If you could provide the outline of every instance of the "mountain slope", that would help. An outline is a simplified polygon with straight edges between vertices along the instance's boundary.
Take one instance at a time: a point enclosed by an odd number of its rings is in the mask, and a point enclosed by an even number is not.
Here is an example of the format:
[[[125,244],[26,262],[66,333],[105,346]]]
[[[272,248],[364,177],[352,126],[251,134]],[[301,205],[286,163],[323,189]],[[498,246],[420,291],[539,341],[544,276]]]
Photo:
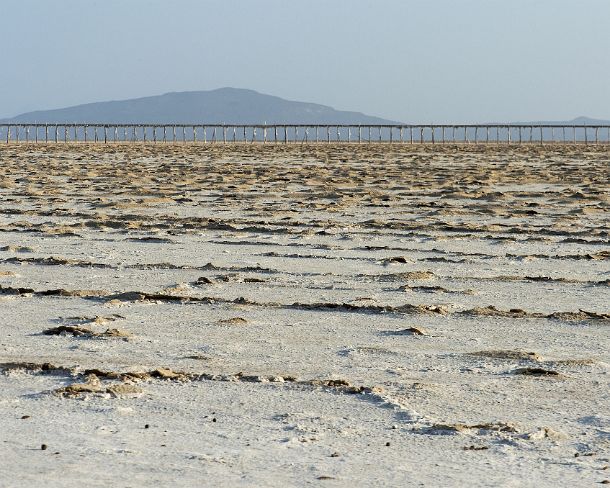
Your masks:
[[[0,122],[25,123],[75,123],[79,122],[98,123],[195,123],[258,124],[263,123],[272,124],[292,123],[315,124],[386,124],[395,122],[355,112],[339,111],[325,105],[291,101],[250,90],[229,88],[208,91],[176,92],[161,95],[127,100],[92,103],[54,110],[30,112]]]

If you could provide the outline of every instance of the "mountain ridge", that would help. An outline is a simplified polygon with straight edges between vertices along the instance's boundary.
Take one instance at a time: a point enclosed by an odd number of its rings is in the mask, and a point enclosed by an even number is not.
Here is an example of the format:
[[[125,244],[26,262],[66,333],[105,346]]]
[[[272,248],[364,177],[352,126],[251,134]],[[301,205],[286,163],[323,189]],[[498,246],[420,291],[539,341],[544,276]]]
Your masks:
[[[353,124],[372,125],[399,124],[403,123],[365,114],[361,112],[337,110],[329,106],[313,103],[289,100],[273,95],[263,94],[251,89],[224,87],[212,90],[186,91],[179,92],[173,91],[162,94],[126,99],[93,102],[55,109],[31,111],[11,117],[0,119],[0,123],[98,123],[119,124],[123,123],[196,124],[292,124]],[[579,125],[610,124],[610,120],[596,119],[584,116],[580,116],[571,120],[563,121],[545,121],[511,122],[515,124],[530,125]]]
[[[269,124],[309,123],[314,124],[398,124],[398,122],[364,114],[360,112],[336,110],[326,105],[288,100],[276,96],[263,94],[252,90],[226,87],[207,91],[168,92],[164,94],[121,100],[95,102],[56,109],[27,112],[11,118],[0,119],[1,123],[167,123],[248,124],[259,124],[265,122]]]

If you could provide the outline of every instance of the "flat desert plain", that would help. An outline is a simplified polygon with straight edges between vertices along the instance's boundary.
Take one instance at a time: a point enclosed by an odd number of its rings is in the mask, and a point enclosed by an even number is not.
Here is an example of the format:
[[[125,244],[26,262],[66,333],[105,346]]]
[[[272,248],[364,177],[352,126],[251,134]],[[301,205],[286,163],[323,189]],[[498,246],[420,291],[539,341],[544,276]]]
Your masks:
[[[610,154],[607,146],[463,146],[195,144],[13,145],[0,147],[0,483],[1,487],[280,486],[593,486],[610,481],[610,294],[609,209]]]

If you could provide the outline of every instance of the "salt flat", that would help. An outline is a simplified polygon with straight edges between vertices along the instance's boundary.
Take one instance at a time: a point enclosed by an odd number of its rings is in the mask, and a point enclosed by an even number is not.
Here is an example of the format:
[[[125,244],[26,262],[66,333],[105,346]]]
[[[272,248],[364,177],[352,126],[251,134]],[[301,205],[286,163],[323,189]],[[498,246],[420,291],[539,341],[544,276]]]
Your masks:
[[[0,417],[0,486],[279,486],[592,486],[610,479],[610,261],[608,214],[610,207],[610,154],[605,146],[477,146],[192,144],[24,145],[0,146]]]

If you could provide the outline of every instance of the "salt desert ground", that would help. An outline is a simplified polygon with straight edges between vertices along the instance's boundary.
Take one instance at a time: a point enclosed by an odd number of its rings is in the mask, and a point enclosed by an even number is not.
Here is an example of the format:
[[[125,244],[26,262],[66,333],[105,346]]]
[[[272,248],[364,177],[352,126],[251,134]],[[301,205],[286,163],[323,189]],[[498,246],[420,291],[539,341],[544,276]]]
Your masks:
[[[1,487],[278,486],[591,486],[610,481],[610,293],[609,208],[610,154],[607,146],[564,145],[402,145],[124,144],[90,145],[82,144],[44,145],[8,144],[0,148],[0,483]]]

